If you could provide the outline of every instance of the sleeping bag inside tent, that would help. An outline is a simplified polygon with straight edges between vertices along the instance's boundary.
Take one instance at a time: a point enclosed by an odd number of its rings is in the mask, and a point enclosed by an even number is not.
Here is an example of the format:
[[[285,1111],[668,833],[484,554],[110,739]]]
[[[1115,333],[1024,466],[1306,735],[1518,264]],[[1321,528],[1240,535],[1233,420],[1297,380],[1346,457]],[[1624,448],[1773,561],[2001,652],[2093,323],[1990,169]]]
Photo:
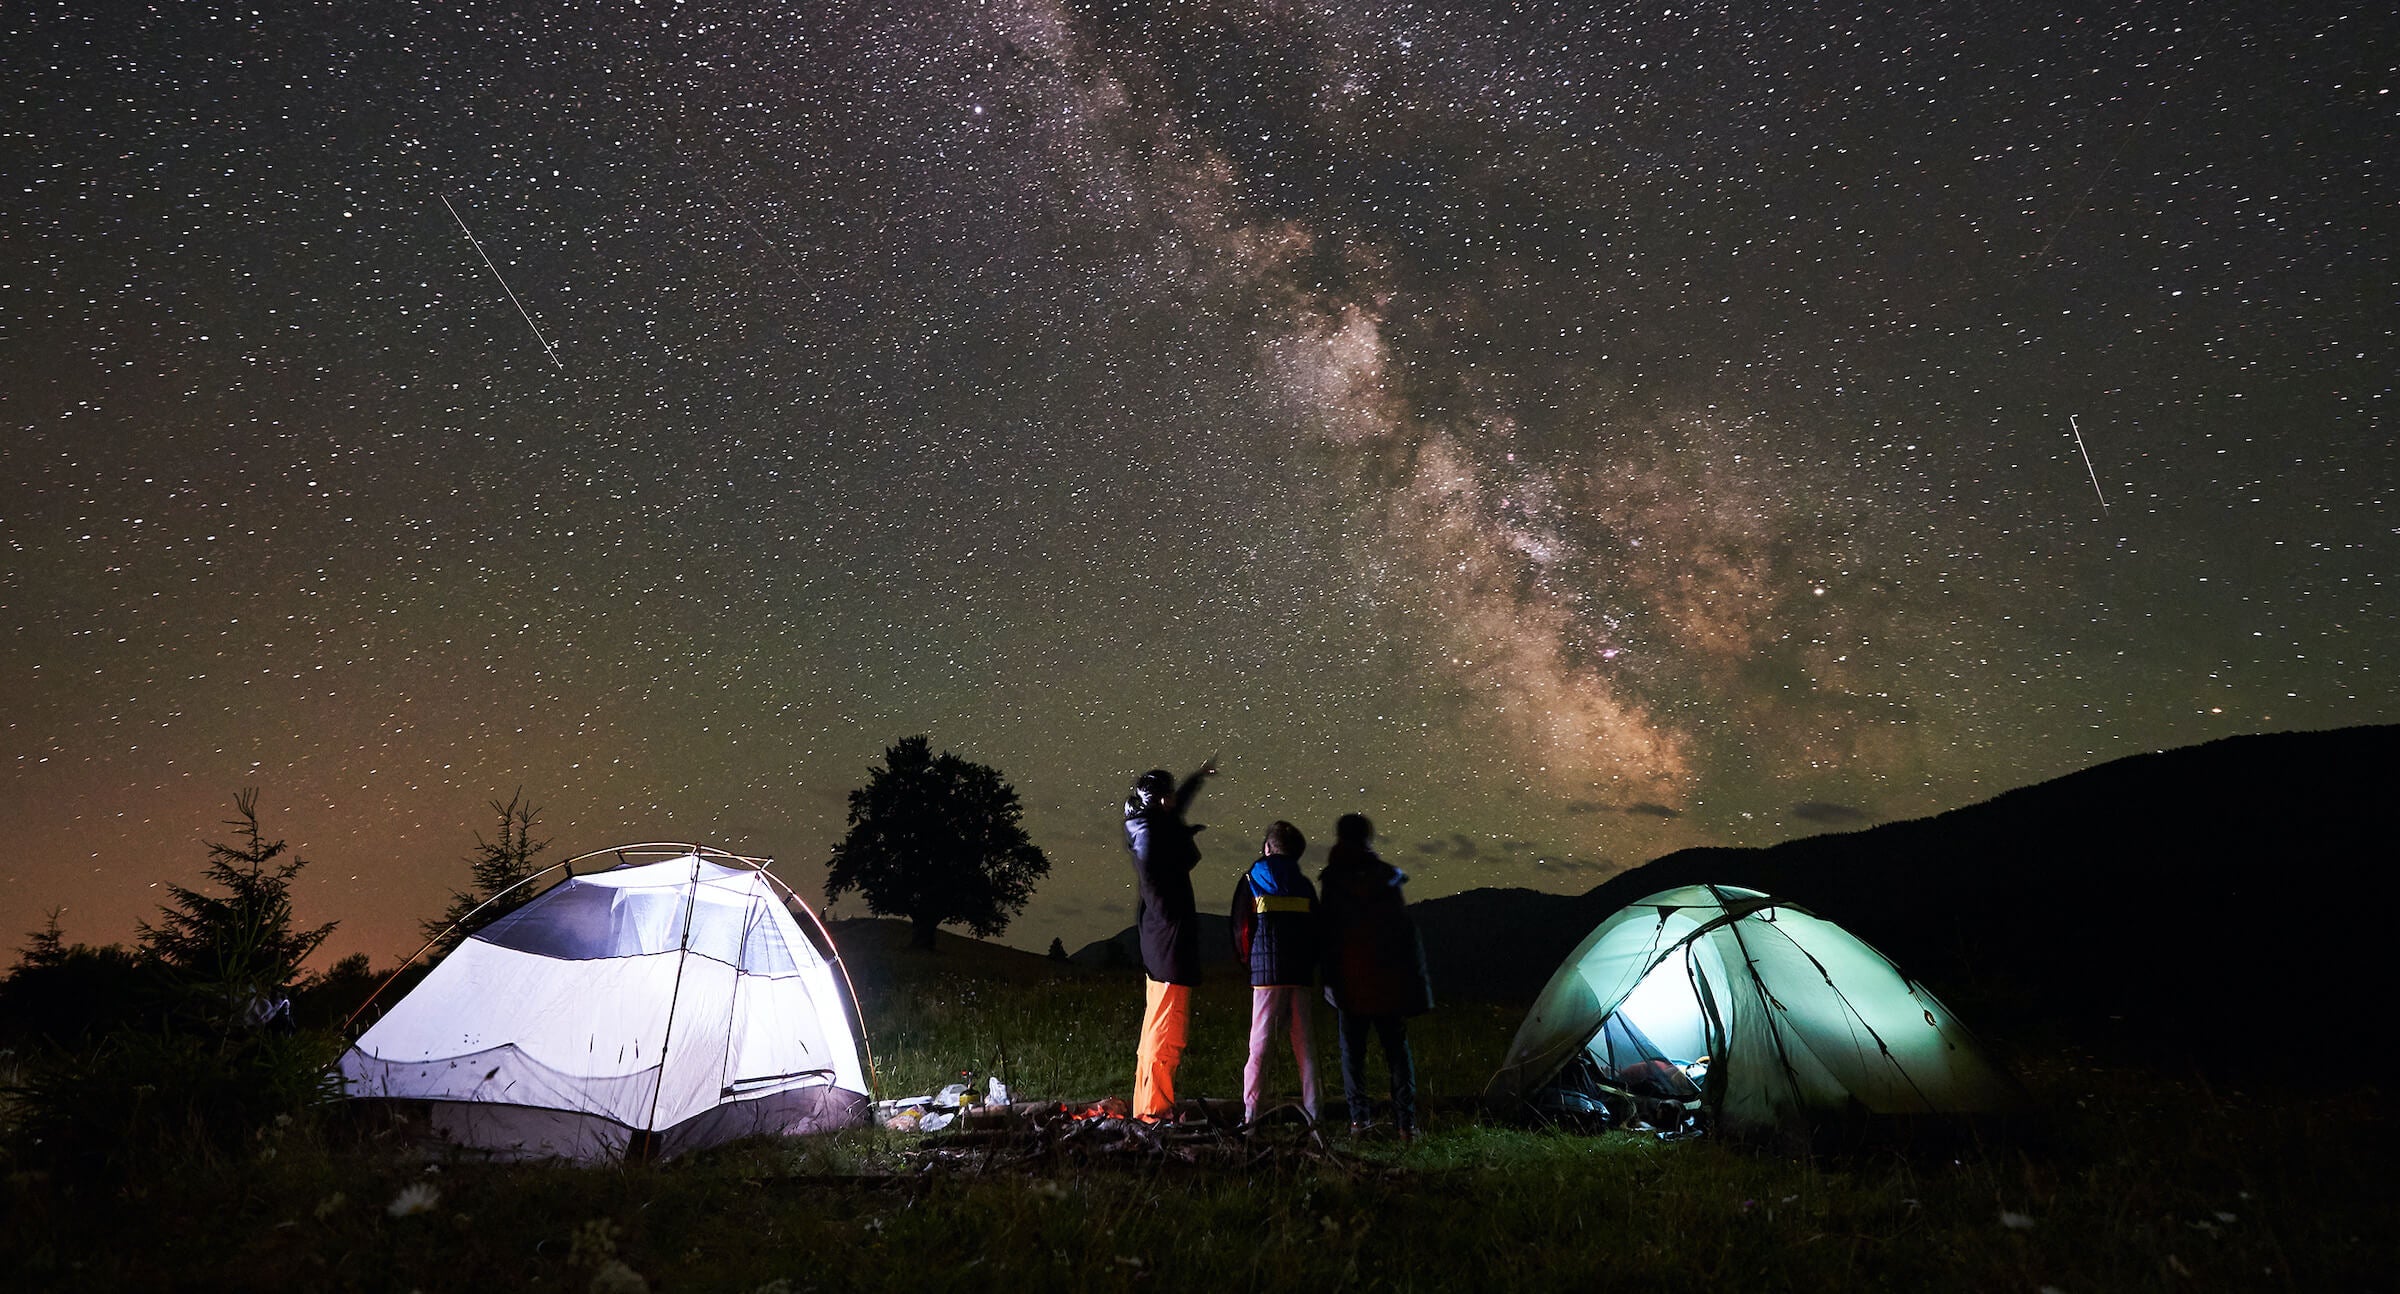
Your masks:
[[[869,1108],[855,1003],[832,943],[813,915],[755,860],[692,846],[640,845],[569,860],[566,880],[467,937],[342,1056],[338,1069],[350,1098],[426,1103],[434,1133],[446,1141],[511,1158],[610,1159],[632,1154],[666,1157],[745,1136],[809,1132],[861,1122]],[[574,875],[575,862],[622,859],[609,870]]]
[[[1595,1086],[1612,1107],[1639,1103],[1647,1112],[1684,1095],[1709,1125],[1731,1132],[1771,1130],[1851,1115],[1994,1113],[2017,1104],[2018,1088],[1985,1055],[1943,1005],[1872,948],[1830,921],[1752,890],[1699,884],[1651,895],[1611,914],[1571,954],[1538,997],[1486,1095],[1498,1104],[1572,1109],[1577,1089]]]

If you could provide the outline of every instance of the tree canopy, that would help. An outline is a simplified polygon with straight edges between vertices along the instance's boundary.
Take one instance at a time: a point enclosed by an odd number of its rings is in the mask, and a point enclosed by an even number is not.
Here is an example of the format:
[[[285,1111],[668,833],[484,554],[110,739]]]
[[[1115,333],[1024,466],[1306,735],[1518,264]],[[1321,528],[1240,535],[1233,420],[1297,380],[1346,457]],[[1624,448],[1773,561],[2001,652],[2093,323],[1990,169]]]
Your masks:
[[[59,923],[60,909],[49,910],[44,928],[33,933],[16,966],[0,982],[0,1046],[38,1038],[64,1044],[139,1020],[155,1003],[150,987],[157,977],[128,948],[112,945],[100,947],[65,942]]]
[[[963,925],[979,938],[1001,934],[1049,870],[1049,860],[1024,832],[1018,795],[996,770],[946,752],[932,755],[927,736],[906,737],[885,751],[883,767],[870,767],[868,783],[850,792],[847,836],[833,848],[826,888],[829,903],[853,889],[864,895],[870,913],[908,918],[915,947],[933,948],[935,930],[943,924]]]

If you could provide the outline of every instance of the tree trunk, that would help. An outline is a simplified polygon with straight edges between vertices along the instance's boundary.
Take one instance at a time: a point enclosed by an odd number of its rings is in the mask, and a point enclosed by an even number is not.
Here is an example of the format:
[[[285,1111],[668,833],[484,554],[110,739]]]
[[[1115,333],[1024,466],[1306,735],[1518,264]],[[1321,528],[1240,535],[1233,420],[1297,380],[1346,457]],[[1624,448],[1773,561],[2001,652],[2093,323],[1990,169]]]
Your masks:
[[[940,923],[936,920],[920,917],[912,917],[912,928],[911,947],[931,952],[936,950],[935,935]]]

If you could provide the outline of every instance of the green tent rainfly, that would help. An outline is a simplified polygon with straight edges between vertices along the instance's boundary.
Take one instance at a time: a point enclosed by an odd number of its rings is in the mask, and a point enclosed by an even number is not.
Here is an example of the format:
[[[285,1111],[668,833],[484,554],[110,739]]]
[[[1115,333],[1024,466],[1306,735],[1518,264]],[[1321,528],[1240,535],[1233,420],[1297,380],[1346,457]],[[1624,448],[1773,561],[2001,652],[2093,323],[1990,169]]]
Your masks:
[[[1872,948],[1832,922],[1756,891],[1721,885],[1694,885],[1663,891],[1630,904],[1603,920],[1563,964],[1538,997],[1486,1095],[1498,1103],[1532,1101],[1582,1057],[1603,1082],[1662,1061],[1699,1078],[1699,1101],[1713,1126],[1735,1133],[1784,1129],[1833,1116],[1992,1113],[2016,1105],[2020,1092],[1933,995]]]

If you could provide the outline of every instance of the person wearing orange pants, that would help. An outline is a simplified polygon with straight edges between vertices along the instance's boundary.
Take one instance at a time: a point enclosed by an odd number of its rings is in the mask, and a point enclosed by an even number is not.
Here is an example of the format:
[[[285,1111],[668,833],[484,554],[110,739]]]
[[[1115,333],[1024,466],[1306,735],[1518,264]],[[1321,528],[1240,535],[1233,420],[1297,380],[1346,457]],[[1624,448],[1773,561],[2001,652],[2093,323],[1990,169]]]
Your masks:
[[[1133,1103],[1134,1117],[1154,1120],[1161,1117],[1174,1105],[1174,1074],[1188,1038],[1191,986],[1146,979],[1146,1006],[1138,1048]]]
[[[1203,828],[1186,823],[1182,811],[1216,767],[1213,759],[1178,785],[1165,769],[1153,769],[1137,778],[1124,806],[1125,832],[1137,879],[1139,944],[1146,981],[1146,1008],[1138,1047],[1132,1116],[1154,1121],[1166,1116],[1174,1102],[1173,1076],[1188,1037],[1192,987],[1200,982],[1201,951],[1191,874],[1201,858],[1193,837]]]

